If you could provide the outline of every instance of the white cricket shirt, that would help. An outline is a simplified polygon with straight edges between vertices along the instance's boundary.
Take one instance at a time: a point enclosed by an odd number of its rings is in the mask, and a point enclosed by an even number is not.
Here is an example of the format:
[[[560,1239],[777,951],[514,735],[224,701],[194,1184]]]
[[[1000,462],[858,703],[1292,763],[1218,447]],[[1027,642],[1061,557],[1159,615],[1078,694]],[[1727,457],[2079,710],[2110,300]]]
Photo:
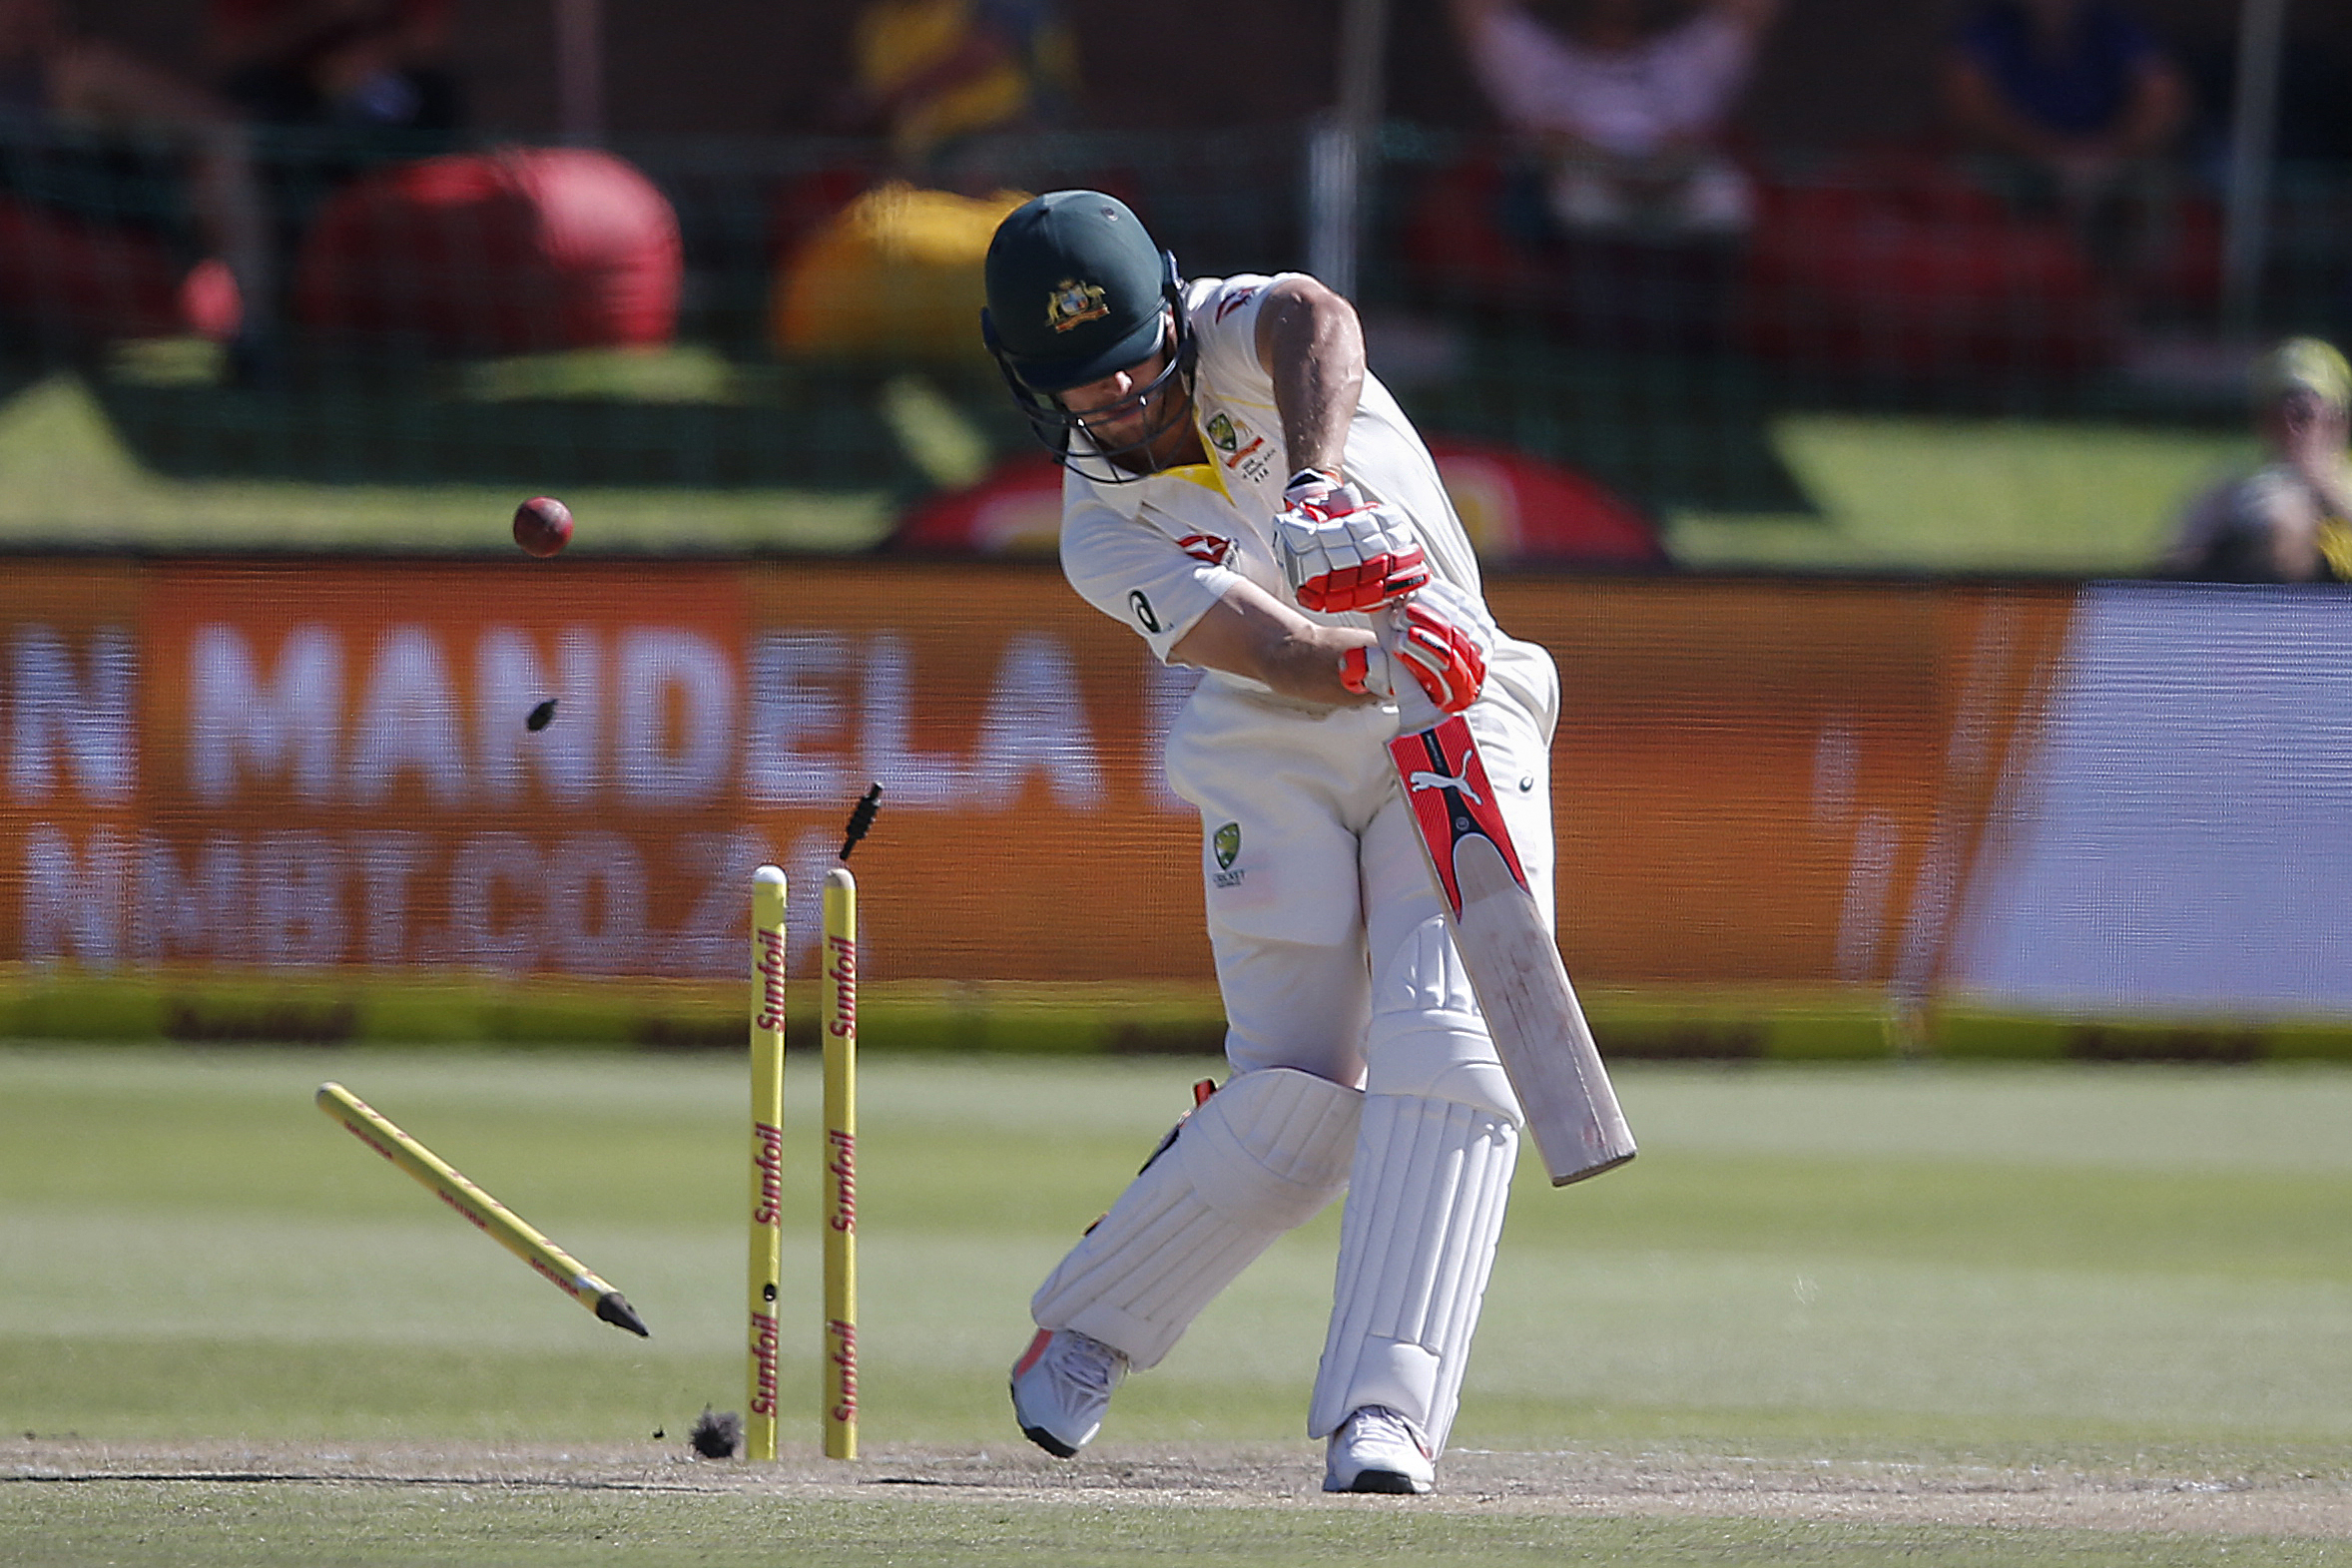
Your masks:
[[[1271,378],[1256,357],[1256,320],[1269,286],[1284,276],[1245,275],[1191,280],[1185,293],[1198,348],[1192,414],[1209,460],[1114,485],[1065,471],[1060,556],[1067,579],[1089,603],[1138,632],[1161,660],[1241,576],[1296,609],[1274,552],[1271,526],[1294,466],[1284,441]],[[1344,450],[1346,477],[1370,497],[1393,504],[1412,522],[1433,572],[1473,595],[1480,592],[1476,559],[1426,447],[1388,390],[1368,372]],[[1365,616],[1302,613],[1327,624],[1367,626]],[[1211,671],[1208,678],[1263,690],[1244,678]]]

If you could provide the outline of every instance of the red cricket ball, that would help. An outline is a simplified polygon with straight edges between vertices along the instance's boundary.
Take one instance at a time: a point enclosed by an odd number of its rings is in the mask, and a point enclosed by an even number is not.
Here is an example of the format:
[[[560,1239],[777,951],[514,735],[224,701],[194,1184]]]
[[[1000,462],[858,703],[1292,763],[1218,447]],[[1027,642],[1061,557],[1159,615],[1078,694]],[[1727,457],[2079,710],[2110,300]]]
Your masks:
[[[568,508],[560,501],[550,497],[541,496],[527,500],[518,507],[513,517],[513,533],[516,543],[532,556],[552,557],[564,548],[572,536],[573,520]]]

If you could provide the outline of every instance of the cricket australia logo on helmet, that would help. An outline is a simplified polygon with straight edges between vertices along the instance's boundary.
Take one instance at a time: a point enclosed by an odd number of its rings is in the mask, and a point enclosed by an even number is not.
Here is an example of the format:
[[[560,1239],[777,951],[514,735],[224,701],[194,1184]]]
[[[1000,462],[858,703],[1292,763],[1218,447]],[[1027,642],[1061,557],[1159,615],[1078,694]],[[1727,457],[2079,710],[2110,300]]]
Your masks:
[[[1070,190],[1046,193],[1018,207],[997,225],[983,266],[986,303],[980,321],[983,339],[1017,407],[1055,458],[1096,483],[1125,483],[1159,471],[1171,458],[1154,447],[1191,418],[1190,387],[1197,351],[1189,323],[1184,287],[1172,255],[1159,249],[1126,206],[1102,192]],[[1062,395],[1148,365],[1116,404],[1071,407]]]
[[[1105,289],[1097,284],[1066,277],[1056,285],[1049,296],[1046,309],[1048,323],[1056,333],[1069,331],[1085,322],[1108,316],[1109,310]]]

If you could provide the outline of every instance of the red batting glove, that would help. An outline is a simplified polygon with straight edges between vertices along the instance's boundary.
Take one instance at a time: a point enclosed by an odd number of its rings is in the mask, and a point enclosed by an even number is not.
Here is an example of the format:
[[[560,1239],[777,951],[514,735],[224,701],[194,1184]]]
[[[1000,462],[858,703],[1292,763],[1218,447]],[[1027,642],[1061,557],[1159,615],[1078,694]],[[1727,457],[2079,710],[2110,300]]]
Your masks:
[[[1400,611],[1403,626],[1394,646],[1394,656],[1402,659],[1427,696],[1443,713],[1456,714],[1468,709],[1479,693],[1486,675],[1486,650],[1491,642],[1473,637],[1471,630],[1426,607],[1418,598],[1405,602]]]
[[[1387,505],[1365,502],[1353,485],[1342,485],[1298,502],[1273,519],[1276,554],[1301,608],[1328,613],[1374,610],[1421,589],[1432,578],[1422,548],[1403,515]]]
[[[1478,599],[1442,580],[1433,580],[1412,598],[1391,607],[1386,615],[1376,618],[1374,647],[1351,649],[1342,659],[1341,680],[1348,690],[1398,701],[1407,731],[1423,729],[1437,720],[1422,711],[1423,700],[1439,715],[1459,713],[1470,707],[1481,690],[1496,629]],[[1400,669],[1412,679],[1401,684]]]

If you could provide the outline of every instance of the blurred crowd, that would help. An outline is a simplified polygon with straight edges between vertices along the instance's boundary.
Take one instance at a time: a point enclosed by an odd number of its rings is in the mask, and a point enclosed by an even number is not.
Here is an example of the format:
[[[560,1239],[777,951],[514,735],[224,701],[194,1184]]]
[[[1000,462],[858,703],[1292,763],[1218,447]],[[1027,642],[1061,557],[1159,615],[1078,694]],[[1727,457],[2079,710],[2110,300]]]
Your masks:
[[[391,149],[369,146],[370,135],[389,132],[402,156],[420,150],[413,133],[451,132],[461,121],[456,81],[444,62],[448,22],[446,0],[209,0],[200,59],[167,67],[75,27],[57,0],[0,0],[0,119],[10,136],[0,186],[0,269],[14,315],[42,311],[38,325],[74,332],[153,333],[186,325],[266,354],[276,338],[293,244],[317,193],[301,189],[259,143],[274,127],[334,127],[352,134],[333,167],[310,170],[326,186],[351,178]]]
[[[2334,345],[2311,337],[2288,339],[2258,360],[2251,378],[2252,419],[2262,461],[2252,471],[2224,479],[2190,503],[2161,569],[2174,577],[2227,582],[2352,582],[2352,458],[2346,451],[2352,432],[2352,371]]]
[[[2223,107],[2127,0],[1957,0],[1941,24],[1932,113],[1897,134],[1831,149],[1796,176],[1743,115],[1762,61],[1825,48],[1819,30],[1784,40],[1783,0],[1446,0],[1441,59],[1417,60],[1407,15],[1386,71],[1393,83],[1457,76],[1456,121],[1490,125],[1496,137],[1399,194],[1399,245],[1417,283],[1441,293],[1548,310],[1571,325],[1628,276],[1686,280],[1668,337],[1833,360],[1855,358],[1858,319],[1882,356],[2022,360],[2062,367],[2110,352],[2118,315],[2210,306],[2220,267],[2218,206],[2187,137],[2201,126],[2206,148]],[[39,231],[44,217],[167,237],[178,261],[215,262],[201,329],[266,340],[289,313],[303,241],[331,193],[383,163],[454,147],[468,120],[448,0],[206,0],[196,56],[166,66],[75,28],[56,0],[0,0],[0,117],[18,136],[49,129],[59,144],[8,158],[0,186],[12,227]],[[1120,94],[1130,63],[1087,72],[1085,39],[1102,54],[1105,18],[1084,35],[1057,0],[838,0],[843,16],[792,123],[879,149],[821,192],[816,207],[838,212],[880,176],[972,198],[1011,186],[1004,148],[1038,130],[1215,123],[1199,69],[1162,71],[1166,92]],[[1335,95],[1336,38],[1281,85],[1302,121]],[[124,145],[154,148],[140,189],[126,188]],[[290,132],[328,138],[333,152],[283,156]],[[1611,256],[1611,244],[1691,252],[1686,259]],[[2020,294],[2033,294],[2040,321],[2008,322]],[[782,223],[788,245],[815,227],[807,211]]]
[[[1454,133],[1383,187],[1369,274],[1407,307],[1540,326],[1551,341],[1602,349],[1705,353],[1878,379],[2076,375],[2117,365],[2147,333],[2221,321],[2224,195],[2212,151],[2228,110],[2214,61],[2173,44],[2134,0],[1956,0],[1938,14],[1931,105],[1892,135],[1794,151],[1761,138],[1750,108],[1762,76],[1843,45],[1817,25],[1823,0],[1449,0],[1392,18],[1391,103],[1430,104],[1399,86],[1452,81]],[[167,63],[75,25],[68,0],[0,0],[0,346],[202,334],[224,344],[232,374],[267,385],[294,354],[344,349],[447,357],[662,343],[676,330],[690,249],[665,184],[611,151],[480,131],[469,114],[467,56],[449,0],[204,0],[198,49]],[[1164,127],[1176,142],[1217,129],[1212,54],[1289,94],[1260,118],[1303,124],[1334,99],[1339,8],[1304,34],[1299,16],[1266,16],[1266,50],[1293,60],[1280,74],[1231,58],[1238,15],[1174,20],[1162,34],[1057,0],[841,0],[786,125],[841,151],[779,177],[769,194],[765,336],[785,354],[915,356],[961,333],[986,234],[1037,171],[1036,135]],[[2251,490],[2201,504],[2170,564],[2177,570],[2309,576],[2328,561],[2317,520],[2342,514],[2344,488],[2313,452],[2341,435],[2341,408],[2319,338],[2263,365],[2263,431],[2278,457]],[[2352,318],[2352,265],[2339,261],[2333,289],[2287,326],[2338,334]],[[2249,546],[2244,518],[2300,509],[2295,549]],[[1150,205],[1150,180],[1098,164],[1084,175]],[[1194,192],[1195,201],[1296,199],[1284,192]],[[1155,92],[1142,60],[1189,87]]]

